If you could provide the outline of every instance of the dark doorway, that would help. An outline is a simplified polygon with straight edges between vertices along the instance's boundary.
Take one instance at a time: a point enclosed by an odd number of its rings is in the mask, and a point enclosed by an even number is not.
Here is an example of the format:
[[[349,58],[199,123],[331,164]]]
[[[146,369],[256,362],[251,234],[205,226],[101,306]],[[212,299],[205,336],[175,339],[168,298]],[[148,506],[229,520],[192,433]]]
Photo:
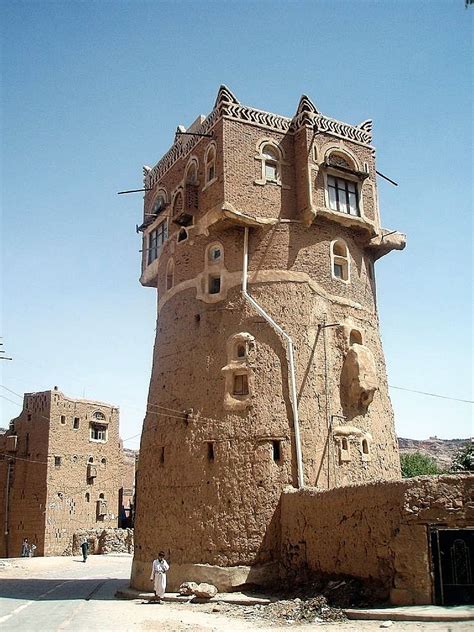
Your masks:
[[[431,546],[435,585],[435,600],[438,605],[451,605],[474,604],[474,529],[454,529],[432,528],[430,533],[431,537]]]

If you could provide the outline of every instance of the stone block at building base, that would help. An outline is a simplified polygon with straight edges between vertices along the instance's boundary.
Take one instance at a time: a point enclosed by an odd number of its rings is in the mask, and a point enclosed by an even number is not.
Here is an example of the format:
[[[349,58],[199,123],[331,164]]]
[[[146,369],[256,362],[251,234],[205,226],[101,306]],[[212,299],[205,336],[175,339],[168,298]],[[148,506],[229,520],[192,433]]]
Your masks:
[[[214,585],[220,593],[236,591],[246,585],[256,585],[263,586],[271,583],[278,578],[278,565],[273,563],[263,565],[222,567],[214,565],[200,564],[175,564],[171,563],[169,572],[167,574],[167,589],[178,592],[180,585],[184,582],[208,583]],[[142,591],[149,591],[152,587],[150,577],[151,565],[134,558],[132,570],[132,588]]]

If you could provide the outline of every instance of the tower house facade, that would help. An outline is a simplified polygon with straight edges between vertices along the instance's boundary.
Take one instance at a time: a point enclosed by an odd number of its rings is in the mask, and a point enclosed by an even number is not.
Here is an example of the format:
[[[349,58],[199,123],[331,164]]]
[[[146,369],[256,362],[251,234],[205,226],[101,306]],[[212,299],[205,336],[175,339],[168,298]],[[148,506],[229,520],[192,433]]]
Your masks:
[[[164,549],[172,560],[171,585],[196,577],[205,564],[207,580],[233,574],[235,584],[269,578],[274,570],[278,533],[278,508],[281,491],[287,486],[326,489],[356,483],[400,478],[399,460],[378,323],[374,263],[380,257],[405,245],[404,234],[381,228],[370,120],[355,127],[324,116],[308,98],[303,96],[292,119],[242,105],[226,87],[221,87],[211,114],[197,119],[187,130],[179,128],[173,145],[154,168],[144,167],[145,193],[141,284],[157,289],[158,318],[148,402],[141,441],[135,527],[136,544],[132,580],[134,587],[148,588],[149,565],[158,550]]]
[[[85,529],[117,527],[120,508],[119,500],[123,502],[124,479],[130,468],[125,465],[119,435],[119,408],[103,402],[68,397],[56,388],[49,391],[24,394],[23,408],[19,416],[11,421],[9,429],[0,436],[0,498],[4,512],[4,535],[0,542],[0,557],[19,557],[23,538],[36,545],[36,555],[56,555],[71,554],[73,533]]]

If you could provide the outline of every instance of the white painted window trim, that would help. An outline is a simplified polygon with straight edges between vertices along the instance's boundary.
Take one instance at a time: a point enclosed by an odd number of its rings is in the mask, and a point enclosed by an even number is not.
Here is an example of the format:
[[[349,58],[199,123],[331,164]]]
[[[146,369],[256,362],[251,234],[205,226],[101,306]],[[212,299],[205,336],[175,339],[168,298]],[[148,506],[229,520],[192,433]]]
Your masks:
[[[331,272],[331,276],[334,280],[339,281],[347,285],[350,284],[351,274],[351,259],[349,249],[345,240],[341,238],[335,238],[330,244],[330,252]],[[334,264],[339,262],[336,260],[341,260],[347,262],[347,280],[336,276],[334,273]],[[338,242],[342,242],[346,249],[346,256],[336,255],[334,252],[334,245]]]

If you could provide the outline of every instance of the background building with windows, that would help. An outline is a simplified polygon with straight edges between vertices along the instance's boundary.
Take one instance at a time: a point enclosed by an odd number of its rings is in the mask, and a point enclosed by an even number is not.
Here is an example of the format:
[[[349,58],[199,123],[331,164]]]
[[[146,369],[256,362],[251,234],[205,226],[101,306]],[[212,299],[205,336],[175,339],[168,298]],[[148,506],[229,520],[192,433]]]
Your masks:
[[[25,394],[22,413],[10,423],[10,428],[0,436],[0,500],[5,528],[0,543],[0,557],[16,557],[20,556],[21,542],[25,537],[37,546],[36,555],[59,555],[71,553],[74,532],[87,529],[117,527],[123,524],[130,527],[130,505],[133,501],[135,458],[123,451],[119,435],[119,409],[115,406],[96,401],[68,398],[56,388],[51,391]]]
[[[313,486],[320,490],[379,480],[397,480],[400,475],[398,453],[378,325],[374,265],[378,258],[405,245],[404,234],[381,228],[370,120],[355,126],[324,117],[307,97],[302,97],[293,119],[243,106],[227,88],[221,87],[211,114],[198,117],[188,129],[179,126],[172,147],[154,168],[144,167],[145,192],[141,283],[158,291],[158,316],[152,375],[140,453],[133,586],[147,587],[149,563],[158,548],[172,556],[171,582],[187,579],[188,568],[206,564],[219,571],[243,566],[270,576],[275,563],[280,495],[285,486]]]

